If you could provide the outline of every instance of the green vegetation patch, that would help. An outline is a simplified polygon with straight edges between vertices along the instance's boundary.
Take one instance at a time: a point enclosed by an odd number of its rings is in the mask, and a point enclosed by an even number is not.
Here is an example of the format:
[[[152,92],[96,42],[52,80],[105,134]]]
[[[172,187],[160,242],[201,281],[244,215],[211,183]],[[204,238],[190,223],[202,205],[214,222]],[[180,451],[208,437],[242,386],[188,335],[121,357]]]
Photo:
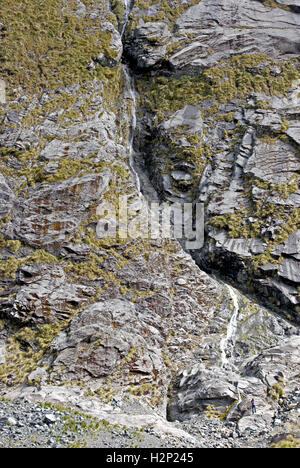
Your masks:
[[[268,96],[285,95],[295,79],[299,78],[300,74],[296,67],[296,59],[282,62],[268,57],[264,54],[244,54],[227,59],[219,65],[205,70],[200,76],[194,77],[185,75],[179,78],[169,78],[164,76],[146,77],[137,81],[137,86],[141,96],[140,101],[141,105],[157,116],[157,122],[162,121],[166,116],[174,113],[188,104],[197,105],[205,99],[213,99],[220,103],[227,103],[236,98],[245,98],[254,92],[259,93],[264,93]],[[273,77],[270,68],[275,65],[281,67],[281,74]],[[263,63],[267,65],[257,73],[255,68]]]
[[[226,60],[214,67],[205,70],[198,76],[167,77],[163,76],[145,77],[136,81],[140,95],[140,106],[152,114],[154,125],[160,123],[187,105],[201,105],[204,100],[211,99],[212,107],[203,111],[205,120],[213,125],[220,120],[230,123],[234,121],[233,112],[219,113],[219,104],[226,104],[237,98],[244,104],[252,93],[261,93],[267,96],[285,95],[299,76],[298,60],[281,61],[270,58],[264,54],[243,54]],[[272,252],[275,246],[285,241],[291,233],[300,228],[299,210],[287,205],[280,205],[274,202],[274,198],[279,197],[284,200],[288,200],[290,195],[297,192],[299,185],[299,178],[296,174],[283,184],[277,184],[254,178],[245,177],[245,194],[247,198],[243,207],[225,215],[212,217],[207,224],[218,229],[225,229],[232,239],[242,238],[246,239],[259,238],[267,245],[265,252],[258,255],[252,255],[250,267],[255,270],[260,266],[269,262],[278,263],[283,259],[272,256]],[[163,171],[169,174],[174,170],[174,164],[181,159],[192,164],[193,181],[197,182],[207,161],[212,157],[212,149],[192,137],[190,143],[195,147],[182,149],[176,142],[178,136],[169,131],[168,137],[153,140],[156,154],[164,163]],[[291,143],[284,134],[290,122],[283,118],[282,128],[271,135],[260,135],[261,140],[265,140],[271,144],[280,139],[289,144]],[[239,142],[245,130],[238,121],[234,130],[225,131],[225,136],[229,139],[232,150]],[[271,219],[276,219],[278,227],[272,240],[265,228]],[[256,186],[265,192],[260,201],[253,198],[252,191]],[[281,75],[272,76],[271,69],[275,65],[281,69]],[[183,131],[179,136],[187,134]],[[192,186],[194,182],[187,182]]]
[[[148,10],[152,6],[156,6],[156,13],[153,15],[148,15],[144,14],[143,17],[144,21],[157,21],[166,20],[173,22],[189,8],[199,3],[202,0],[188,0],[184,3],[180,1],[176,0],[136,0],[135,3],[135,7],[144,10]]]
[[[263,0],[263,2],[262,2],[264,6],[274,8],[279,8],[284,10],[291,11],[291,10],[290,6],[279,3],[275,0]]]
[[[6,363],[0,365],[0,381],[6,385],[11,386],[17,385],[25,380],[26,376],[36,368],[38,362],[44,354],[50,343],[60,330],[66,326],[66,322],[62,322],[59,324],[49,324],[41,325],[36,329],[34,330],[28,327],[21,328],[21,330],[15,327],[15,330],[10,330],[11,334],[7,341],[6,352]]]
[[[120,23],[123,19],[125,8],[124,2],[121,0],[111,0],[111,7],[113,12],[117,18]]]
[[[277,449],[290,448],[300,448],[300,440],[295,439],[293,435],[287,435],[285,439],[279,442],[272,444],[269,448]]]
[[[94,5],[88,0],[82,0],[87,8],[87,15],[78,15],[75,1],[49,0],[8,0],[0,4],[0,14],[3,24],[1,35],[1,49],[0,53],[1,77],[9,83],[8,94],[12,88],[20,86],[28,91],[36,91],[40,89],[53,89],[66,85],[88,81],[97,76],[98,70],[88,70],[88,64],[91,59],[98,56],[101,51],[111,58],[115,57],[116,51],[110,48],[111,32],[101,30],[99,23],[99,15],[89,16],[89,11]],[[103,10],[102,1],[97,3],[97,7]]]
[[[18,258],[15,256],[9,256],[4,259],[6,260],[0,260],[0,276],[6,278],[10,278],[15,279],[17,270],[23,265],[28,264],[53,263],[57,263],[58,261],[57,257],[42,249],[37,249],[32,254],[25,257]],[[7,241],[7,243],[19,249],[21,245],[18,241]]]
[[[300,213],[298,208],[293,208],[289,206],[279,205],[270,201],[270,197],[274,195],[278,195],[283,199],[288,199],[291,194],[297,192],[299,181],[299,176],[295,174],[286,184],[277,184],[257,179],[247,179],[249,204],[243,208],[227,214],[213,217],[206,223],[218,229],[225,229],[228,233],[229,237],[233,239],[242,238],[246,239],[259,238],[263,240],[268,247],[264,253],[257,255],[252,255],[251,262],[255,269],[259,266],[269,262],[274,263],[280,263],[282,259],[274,257],[271,253],[276,246],[282,243],[295,231],[300,228]],[[271,219],[277,219],[278,228],[277,231],[271,240],[267,233],[263,234],[265,228],[269,223]],[[252,200],[251,193],[254,186],[258,187],[265,190],[265,197],[257,201]],[[248,218],[255,218],[251,223]]]

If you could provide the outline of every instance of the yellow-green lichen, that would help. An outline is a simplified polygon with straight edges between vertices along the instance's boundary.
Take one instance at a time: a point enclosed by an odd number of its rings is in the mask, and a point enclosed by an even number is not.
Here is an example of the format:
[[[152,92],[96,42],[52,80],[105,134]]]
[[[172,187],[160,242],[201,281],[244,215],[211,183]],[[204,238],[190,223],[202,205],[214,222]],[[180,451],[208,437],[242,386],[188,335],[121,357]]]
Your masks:
[[[53,263],[59,262],[58,261],[57,257],[42,249],[38,249],[31,254],[25,257],[18,258],[12,255],[5,258],[5,260],[0,260],[0,276],[7,278],[11,278],[15,279],[17,270],[23,265],[28,264]]]
[[[120,23],[123,19],[125,9],[124,2],[121,0],[111,0],[111,4],[112,10]]]
[[[288,435],[282,440],[276,443],[274,443],[268,448],[277,449],[296,448],[300,448],[300,440],[295,439],[293,435],[289,434],[291,435]]]
[[[289,5],[286,5],[282,3],[280,3],[275,0],[263,0],[263,2],[264,6],[274,8],[279,8],[284,10],[291,11],[291,9]]]

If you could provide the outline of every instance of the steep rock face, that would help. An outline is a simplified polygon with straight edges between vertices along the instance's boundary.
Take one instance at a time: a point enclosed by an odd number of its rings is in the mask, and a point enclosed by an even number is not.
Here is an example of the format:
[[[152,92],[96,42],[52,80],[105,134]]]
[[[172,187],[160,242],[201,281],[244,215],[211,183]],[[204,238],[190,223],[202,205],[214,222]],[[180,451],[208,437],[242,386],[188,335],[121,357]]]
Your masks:
[[[164,65],[164,61],[175,72],[200,73],[204,68],[212,66],[236,54],[253,53],[265,53],[271,57],[299,54],[299,43],[298,34],[299,20],[297,14],[293,8],[273,8],[265,2],[246,0],[239,2],[235,0],[219,0],[213,3],[205,0],[200,2],[194,1],[183,3],[174,0],[169,2],[160,1],[156,2],[136,2],[133,11],[133,31],[128,48],[128,54],[136,63],[139,68],[153,67],[153,65]]]
[[[253,357],[254,349],[249,348],[243,341],[243,323],[239,325],[235,354],[230,356],[231,366],[215,366],[211,344],[216,341],[210,341],[210,350],[206,354],[206,359],[202,363],[186,369],[179,374],[174,381],[168,412],[170,420],[185,420],[202,411],[228,421],[239,421],[238,428],[243,428],[242,432],[246,430],[247,424],[250,426],[257,423],[257,415],[260,420],[260,430],[273,423],[276,418],[280,419],[280,415],[293,399],[299,407],[299,387],[297,379],[297,370],[299,366],[299,337],[296,330],[284,330],[286,324],[277,322],[269,346],[266,345],[268,339],[266,335],[259,344],[265,341],[265,350],[259,352]],[[252,416],[251,401],[254,397],[257,410],[256,417]],[[251,317],[252,325],[259,327],[258,313]],[[276,346],[270,346],[273,340],[279,344]],[[246,338],[253,344],[250,334]],[[267,329],[267,325],[264,321],[263,330]]]
[[[156,250],[151,252],[148,263],[141,254],[127,266],[121,269],[117,274],[125,288],[131,288],[131,300],[129,294],[123,296],[112,290],[106,292],[102,299],[78,313],[70,322],[69,326],[53,340],[49,349],[50,356],[41,361],[42,366],[29,375],[28,379],[33,383],[38,379],[43,385],[69,383],[80,381],[90,396],[99,396],[108,403],[115,396],[127,390],[131,394],[140,397],[159,408],[165,408],[169,380],[185,365],[194,361],[196,351],[201,340],[202,333],[208,321],[220,306],[220,302],[226,299],[226,294],[220,286],[197,268],[179,248],[169,253],[163,248],[156,244]],[[189,284],[194,284],[191,292]]]
[[[193,260],[184,253],[176,241],[153,241],[141,238],[98,237],[98,228],[116,227],[120,196],[128,198],[128,226],[139,222],[140,213],[147,212],[148,207],[137,192],[136,178],[130,169],[131,139],[135,119],[134,96],[127,74],[121,63],[123,48],[120,31],[128,12],[114,1],[112,9],[109,2],[66,2],[55,0],[40,5],[40,18],[36,18],[34,1],[28,0],[13,13],[15,1],[1,6],[1,17],[5,18],[1,38],[6,54],[1,71],[1,120],[0,209],[1,213],[0,252],[1,293],[0,297],[1,391],[25,382],[35,391],[34,385],[76,384],[102,401],[110,401],[119,389],[145,399],[154,406],[164,408],[169,380],[179,370],[184,360],[187,364],[193,361],[192,349],[198,342],[207,320],[225,298],[222,287],[198,269]],[[57,30],[64,33],[55,38]],[[32,31],[28,36],[28,23]]]
[[[182,420],[202,410],[238,422],[240,433],[255,423],[249,414],[248,394],[254,394],[262,412],[257,430],[272,424],[276,416],[298,415],[299,391],[297,384],[299,330],[283,319],[238,294],[238,315],[232,290],[201,271],[176,241],[98,236],[98,228],[114,230],[118,225],[119,197],[127,195],[129,226],[137,227],[149,209],[138,189],[137,174],[149,199],[206,203],[206,241],[202,252],[192,252],[198,264],[232,278],[241,288],[262,293],[260,298],[298,321],[299,247],[299,124],[298,75],[295,58],[298,53],[299,31],[297,4],[278,2],[282,7],[271,9],[269,1],[175,1],[96,2],[51,0],[40,3],[40,17],[36,20],[36,2],[10,0],[0,7],[4,23],[0,25],[3,51],[0,87],[1,152],[0,177],[0,393],[18,387],[10,396],[74,405],[113,422],[143,420],[144,415],[118,415],[114,401],[126,412],[126,398],[139,402],[145,413],[155,408],[143,424],[153,426],[158,412],[165,417],[169,397],[168,418]],[[123,45],[136,79],[137,94],[133,88],[127,68],[122,67]],[[231,321],[235,314],[238,323],[235,331]],[[139,102],[137,129],[135,102]],[[293,365],[280,365],[286,357]]]
[[[171,420],[187,420],[202,412],[212,417],[219,417],[227,422],[234,421],[242,427],[244,423],[255,424],[251,410],[251,401],[254,397],[257,407],[257,414],[261,420],[259,425],[261,430],[266,428],[277,419],[289,419],[289,415],[284,412],[292,400],[296,403],[296,409],[299,405],[298,364],[299,329],[280,317],[257,305],[253,305],[247,298],[232,289],[228,302],[209,319],[196,353],[197,361],[191,366],[186,368],[177,375],[169,395],[168,416]]]
[[[36,16],[36,3],[29,0],[20,5],[13,1],[1,6],[1,50],[6,52],[1,55],[1,85],[0,134],[1,168],[0,192],[1,230],[0,236],[1,306],[1,379],[3,387],[22,382],[39,361],[54,336],[68,325],[68,321],[84,307],[97,301],[106,290],[114,291],[111,297],[126,295],[127,290],[116,277],[117,270],[126,266],[138,253],[148,253],[146,241],[117,242],[97,237],[96,230],[102,214],[98,214],[99,206],[111,206],[113,219],[120,195],[127,195],[131,204],[137,197],[135,182],[129,168],[129,136],[131,131],[132,105],[121,61],[123,48],[116,15],[112,13],[109,2],[67,2],[56,0],[45,3],[39,1],[39,17]],[[133,288],[130,296],[135,296]]]
[[[128,29],[126,52],[129,58],[138,69],[137,86],[139,93],[140,122],[138,138],[141,170],[147,169],[151,182],[162,199],[172,202],[196,202],[205,204],[206,220],[206,241],[203,249],[192,253],[200,267],[219,273],[238,282],[242,289],[256,293],[259,300],[299,321],[299,260],[296,253],[287,253],[299,229],[299,75],[297,61],[299,50],[299,13],[297,9],[278,2],[238,1],[219,1],[212,3],[206,0],[182,5],[178,2],[136,3],[131,16],[131,31]],[[168,31],[160,25],[164,16],[163,24],[168,26]]]

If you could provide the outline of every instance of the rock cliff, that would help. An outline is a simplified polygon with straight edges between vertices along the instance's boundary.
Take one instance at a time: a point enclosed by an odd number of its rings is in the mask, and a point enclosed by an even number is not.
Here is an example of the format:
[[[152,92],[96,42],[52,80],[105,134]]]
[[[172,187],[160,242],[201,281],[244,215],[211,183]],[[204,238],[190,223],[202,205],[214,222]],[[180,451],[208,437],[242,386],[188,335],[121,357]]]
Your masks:
[[[299,234],[299,76],[297,61],[299,50],[299,12],[297,7],[278,2],[236,1],[219,1],[212,3],[204,0],[188,8],[180,2],[138,2],[132,13],[132,31],[127,33],[126,54],[139,72],[137,84],[140,95],[140,136],[141,166],[147,168],[152,183],[162,198],[174,202],[193,201],[205,203],[206,216],[206,241],[203,250],[191,253],[201,267],[208,271],[216,271],[238,283],[246,292],[253,291],[267,306],[279,309],[299,320],[299,262],[297,245]]]
[[[296,1],[204,0],[111,0],[48,0],[44,2],[8,0],[0,9],[0,217],[0,391],[8,397],[53,402],[76,407],[92,415],[133,426],[155,426],[162,431],[164,418],[180,421],[187,432],[194,433],[188,421],[196,417],[217,418],[242,437],[262,437],[265,445],[270,435],[286,431],[297,434],[300,401],[299,372],[300,199],[299,52],[300,9]],[[98,226],[115,231],[120,197],[127,196],[129,225],[138,226],[144,213],[150,213],[149,202],[203,203],[205,211],[205,239],[203,249],[185,251],[176,239],[99,237]],[[257,416],[251,414],[250,397],[257,399]]]

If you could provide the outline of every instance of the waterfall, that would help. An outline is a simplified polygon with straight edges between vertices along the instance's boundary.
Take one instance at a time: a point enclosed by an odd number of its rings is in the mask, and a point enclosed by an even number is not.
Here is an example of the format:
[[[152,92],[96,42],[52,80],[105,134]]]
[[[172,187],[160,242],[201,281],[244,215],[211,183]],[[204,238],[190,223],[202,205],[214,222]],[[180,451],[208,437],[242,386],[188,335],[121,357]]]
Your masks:
[[[134,160],[134,150],[133,145],[134,141],[134,137],[137,125],[137,119],[136,114],[137,104],[135,92],[134,81],[133,77],[130,74],[129,69],[127,65],[123,65],[123,71],[125,79],[125,92],[128,96],[132,103],[130,134],[128,147],[129,157],[129,165],[132,172],[135,178],[137,190],[139,195],[141,192],[141,185],[138,173],[135,169]],[[123,0],[124,4],[124,23],[121,30],[121,38],[123,38],[128,22],[131,9],[133,3],[132,0]]]
[[[123,70],[125,78],[125,90],[128,94],[128,99],[130,99],[132,103],[131,120],[131,124],[129,141],[128,145],[129,159],[129,165],[132,172],[135,178],[137,190],[140,195],[141,192],[141,185],[139,176],[135,168],[134,159],[134,147],[133,147],[135,131],[136,131],[137,121],[136,113],[137,105],[135,93],[134,82],[133,78],[131,77],[127,66],[123,65]]]
[[[124,2],[124,23],[121,30],[121,38],[123,38],[126,28],[129,18],[129,17],[131,10],[131,0],[123,0]]]
[[[235,367],[233,361],[233,353],[236,339],[236,335],[238,323],[239,308],[239,304],[237,296],[234,290],[230,285],[226,285],[230,294],[234,306],[234,310],[231,318],[228,325],[226,334],[220,343],[221,353],[222,368],[229,368],[233,369]]]

